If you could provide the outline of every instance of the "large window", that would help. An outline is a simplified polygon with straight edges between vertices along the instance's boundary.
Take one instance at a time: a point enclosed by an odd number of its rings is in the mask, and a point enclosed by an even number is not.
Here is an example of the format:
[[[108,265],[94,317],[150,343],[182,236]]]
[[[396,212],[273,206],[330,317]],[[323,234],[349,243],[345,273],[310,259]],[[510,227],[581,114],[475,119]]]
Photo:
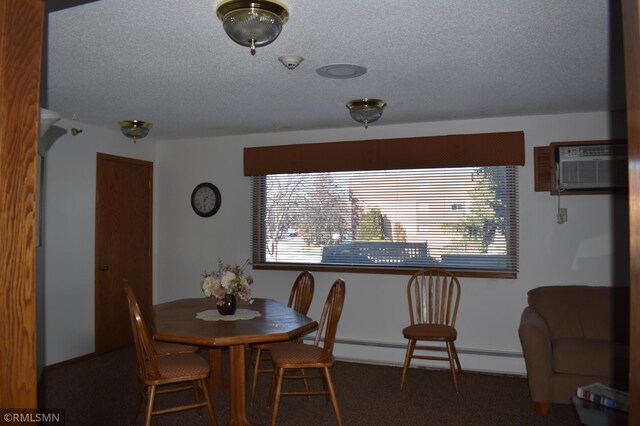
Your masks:
[[[254,230],[253,235],[254,263],[265,266],[299,265],[308,268],[364,268],[383,271],[431,267],[443,267],[470,274],[512,277],[518,272],[517,166],[491,166],[487,167],[470,167],[278,174],[253,177]]]
[[[518,270],[518,231],[517,168],[524,164],[524,132],[509,132],[418,137],[408,138],[250,147],[244,148],[244,174],[253,178],[253,216],[252,255],[254,268],[329,270],[361,272],[410,273],[419,268],[442,267],[458,271],[458,275],[509,278],[515,278]]]

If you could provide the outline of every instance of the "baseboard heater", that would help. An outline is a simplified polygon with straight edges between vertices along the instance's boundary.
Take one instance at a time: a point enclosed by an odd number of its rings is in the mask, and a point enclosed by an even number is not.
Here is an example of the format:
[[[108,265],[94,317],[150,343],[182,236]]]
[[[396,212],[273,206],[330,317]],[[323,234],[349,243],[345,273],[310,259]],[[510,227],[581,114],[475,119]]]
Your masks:
[[[499,357],[522,359],[523,355],[521,352],[501,351],[481,349],[477,349],[456,347],[459,354],[464,354],[484,356]],[[350,339],[335,338],[335,343],[340,344],[386,348],[406,350],[406,344],[375,341]],[[314,337],[304,337],[303,339],[307,341],[313,341]]]

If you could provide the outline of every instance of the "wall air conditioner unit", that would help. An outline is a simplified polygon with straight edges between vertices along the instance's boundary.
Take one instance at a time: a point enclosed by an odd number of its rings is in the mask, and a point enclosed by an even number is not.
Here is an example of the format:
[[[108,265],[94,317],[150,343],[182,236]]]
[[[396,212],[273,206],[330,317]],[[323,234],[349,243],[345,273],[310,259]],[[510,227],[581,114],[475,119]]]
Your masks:
[[[575,145],[558,147],[557,166],[557,184],[560,191],[571,189],[594,189],[624,187],[628,186],[628,175],[627,146],[623,144],[605,144],[603,145]]]

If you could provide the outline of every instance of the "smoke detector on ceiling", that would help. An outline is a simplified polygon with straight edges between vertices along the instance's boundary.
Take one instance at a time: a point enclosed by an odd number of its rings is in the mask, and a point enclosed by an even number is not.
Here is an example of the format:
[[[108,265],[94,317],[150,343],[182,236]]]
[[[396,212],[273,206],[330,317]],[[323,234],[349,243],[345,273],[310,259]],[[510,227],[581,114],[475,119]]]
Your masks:
[[[303,57],[294,55],[286,55],[284,56],[280,56],[278,59],[284,66],[291,70],[295,69],[304,59]]]

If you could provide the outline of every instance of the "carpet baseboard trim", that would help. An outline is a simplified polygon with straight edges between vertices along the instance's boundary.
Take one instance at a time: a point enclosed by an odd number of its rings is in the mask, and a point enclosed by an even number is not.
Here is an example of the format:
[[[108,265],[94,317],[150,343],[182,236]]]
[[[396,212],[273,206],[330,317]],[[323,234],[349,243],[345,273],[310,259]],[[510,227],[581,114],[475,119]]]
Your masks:
[[[98,356],[98,354],[94,352],[87,354],[77,357],[56,363],[48,365],[43,368],[43,373],[47,372],[61,368],[68,367],[66,366],[77,364],[90,359],[94,358]]]

